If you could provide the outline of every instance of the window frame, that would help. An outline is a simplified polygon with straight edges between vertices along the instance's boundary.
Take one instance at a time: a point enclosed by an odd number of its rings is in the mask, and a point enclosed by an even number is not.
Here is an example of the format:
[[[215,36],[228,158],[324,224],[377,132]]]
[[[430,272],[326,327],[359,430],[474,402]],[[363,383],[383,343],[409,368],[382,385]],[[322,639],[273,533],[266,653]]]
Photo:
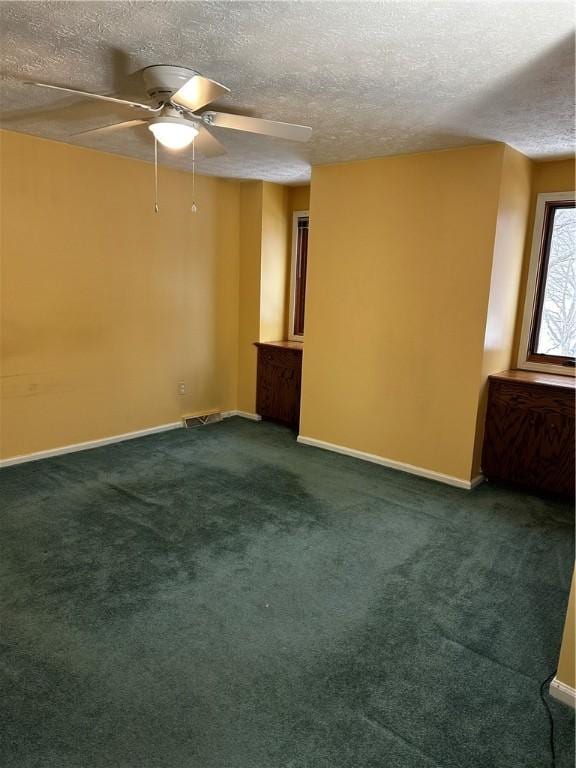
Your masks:
[[[542,355],[532,351],[536,342],[541,320],[540,315],[545,284],[542,279],[548,260],[548,251],[552,232],[550,227],[551,211],[563,203],[573,203],[576,199],[576,192],[540,193],[537,198],[526,292],[517,368],[528,370],[559,374],[574,377],[576,369],[568,362],[572,359],[554,355]]]
[[[309,219],[309,210],[301,210],[297,211],[293,211],[292,226],[291,255],[290,282],[290,295],[289,316],[288,339],[292,341],[304,342],[304,334],[300,335],[294,334],[295,307],[296,305],[296,276],[297,258],[298,236],[298,220],[305,217]]]

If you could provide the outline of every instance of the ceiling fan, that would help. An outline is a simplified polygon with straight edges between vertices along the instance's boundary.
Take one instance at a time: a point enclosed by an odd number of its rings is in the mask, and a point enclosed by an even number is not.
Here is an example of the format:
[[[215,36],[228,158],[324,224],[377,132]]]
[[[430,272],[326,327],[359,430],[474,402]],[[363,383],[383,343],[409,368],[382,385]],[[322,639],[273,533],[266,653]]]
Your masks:
[[[153,103],[143,103],[40,82],[31,82],[26,84],[77,94],[81,96],[126,106],[150,114],[146,119],[141,118],[112,124],[78,133],[73,135],[104,134],[127,128],[146,125],[159,143],[170,149],[177,150],[183,149],[194,142],[194,147],[205,157],[212,157],[226,153],[224,147],[207,129],[212,126],[303,142],[310,138],[312,131],[310,127],[208,110],[198,115],[199,110],[230,91],[226,86],[203,76],[194,70],[184,67],[164,65],[153,65],[142,70],[145,89]]]

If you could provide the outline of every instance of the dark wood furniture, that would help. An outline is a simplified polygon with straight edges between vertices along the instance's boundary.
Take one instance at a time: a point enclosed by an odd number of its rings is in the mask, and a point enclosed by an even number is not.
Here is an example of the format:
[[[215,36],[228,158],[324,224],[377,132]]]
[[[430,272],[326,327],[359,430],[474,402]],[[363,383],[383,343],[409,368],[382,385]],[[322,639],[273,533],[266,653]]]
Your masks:
[[[282,341],[275,342],[258,342],[254,345],[258,348],[256,411],[263,419],[278,422],[289,426],[297,431],[299,426],[301,382],[302,352],[303,346],[302,342]]]
[[[573,377],[516,370],[504,372],[490,376],[482,462],[482,471],[487,478],[507,481],[529,489],[546,491],[564,496],[574,497],[575,473],[575,422],[574,411],[575,381]]]

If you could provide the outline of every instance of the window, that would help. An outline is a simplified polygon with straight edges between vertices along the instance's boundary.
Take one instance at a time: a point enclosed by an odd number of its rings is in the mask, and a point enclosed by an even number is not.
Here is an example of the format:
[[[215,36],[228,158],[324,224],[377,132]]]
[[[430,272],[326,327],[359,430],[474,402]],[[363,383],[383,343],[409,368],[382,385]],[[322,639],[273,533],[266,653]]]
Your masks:
[[[309,218],[308,211],[296,211],[293,216],[292,245],[291,278],[290,316],[289,339],[303,341],[304,334],[305,304],[308,246]]]
[[[519,367],[530,369],[566,373],[574,364],[576,353],[576,213],[574,193],[539,194],[537,205],[520,352]]]

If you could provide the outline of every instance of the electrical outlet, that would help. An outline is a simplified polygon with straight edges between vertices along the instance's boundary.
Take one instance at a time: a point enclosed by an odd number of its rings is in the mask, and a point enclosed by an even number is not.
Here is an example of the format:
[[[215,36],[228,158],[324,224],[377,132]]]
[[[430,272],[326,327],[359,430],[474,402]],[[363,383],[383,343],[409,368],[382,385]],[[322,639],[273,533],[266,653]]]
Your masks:
[[[186,387],[185,382],[182,381],[178,383],[178,393],[179,395],[183,395],[186,394]]]

